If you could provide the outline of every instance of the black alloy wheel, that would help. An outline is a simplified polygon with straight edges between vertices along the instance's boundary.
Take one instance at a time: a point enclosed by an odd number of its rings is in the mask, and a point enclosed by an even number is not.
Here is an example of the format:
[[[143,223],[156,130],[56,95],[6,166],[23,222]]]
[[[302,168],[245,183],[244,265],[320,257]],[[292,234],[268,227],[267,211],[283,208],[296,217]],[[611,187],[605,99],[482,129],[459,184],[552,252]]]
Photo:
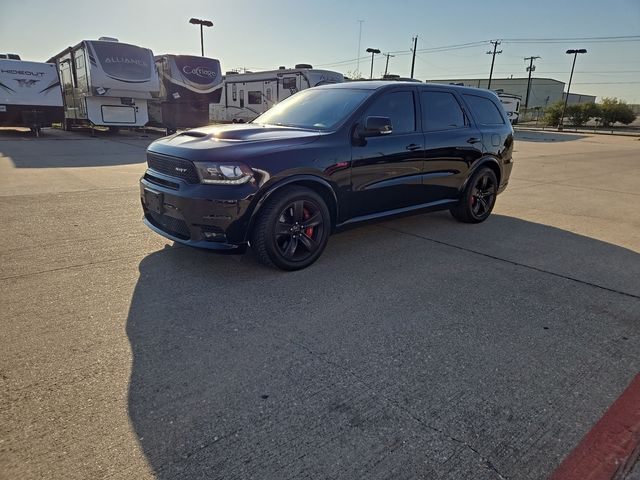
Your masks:
[[[257,221],[252,232],[251,246],[259,260],[267,264],[286,270],[296,270],[304,268],[311,264],[320,256],[326,245],[330,231],[330,217],[328,209],[322,197],[309,188],[295,186],[274,193],[261,210]]]
[[[467,223],[480,223],[488,218],[495,204],[498,188],[498,183],[495,173],[489,167],[482,167],[470,179],[464,191],[459,204],[450,210],[451,214],[458,220]]]

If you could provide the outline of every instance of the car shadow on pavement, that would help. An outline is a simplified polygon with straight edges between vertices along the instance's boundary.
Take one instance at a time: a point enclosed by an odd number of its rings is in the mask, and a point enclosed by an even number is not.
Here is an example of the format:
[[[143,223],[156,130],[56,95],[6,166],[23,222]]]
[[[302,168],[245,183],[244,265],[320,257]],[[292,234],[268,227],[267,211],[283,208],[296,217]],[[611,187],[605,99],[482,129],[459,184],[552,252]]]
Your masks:
[[[87,132],[79,131],[67,132],[56,129],[48,129],[39,139],[27,133],[11,130],[0,131],[0,158],[4,157],[9,159],[15,168],[70,168],[124,165],[142,163],[146,161],[145,151],[148,145],[159,136],[153,133],[121,132],[114,135],[104,131],[94,137]]]
[[[556,133],[543,131],[521,130],[515,130],[515,139],[519,141],[540,142],[564,142],[578,140],[588,137],[584,135],[572,133]]]
[[[146,457],[157,478],[368,478],[545,478],[611,402],[611,392],[619,391],[640,368],[640,327],[637,322],[640,256],[634,251],[550,227],[496,214],[482,225],[460,225],[440,213],[390,221],[333,236],[321,260],[304,271],[285,273],[260,266],[251,256],[225,256],[179,246],[166,247],[143,258],[128,317],[127,330],[133,357],[128,400],[130,420]]]

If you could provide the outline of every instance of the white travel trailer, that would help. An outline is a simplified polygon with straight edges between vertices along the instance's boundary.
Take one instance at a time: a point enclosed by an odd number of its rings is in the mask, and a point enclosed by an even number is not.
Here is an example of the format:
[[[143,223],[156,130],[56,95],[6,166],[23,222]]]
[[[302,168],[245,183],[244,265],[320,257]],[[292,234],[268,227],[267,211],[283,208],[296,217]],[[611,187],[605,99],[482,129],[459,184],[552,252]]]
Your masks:
[[[497,94],[509,118],[510,122],[514,125],[518,123],[519,113],[519,109],[522,97],[517,95],[509,94],[505,93],[501,91],[496,91]]]
[[[37,134],[41,128],[50,126],[54,123],[61,123],[64,117],[61,90],[56,66],[52,64],[19,60],[19,59],[0,59],[0,126],[27,127]],[[9,58],[15,58],[17,55],[10,55]]]
[[[159,91],[159,81],[152,51],[146,48],[119,42],[117,39],[102,37],[98,40],[84,40],[74,47],[70,47],[48,60],[57,64],[62,85],[65,114],[65,129],[75,125],[107,126],[116,131],[120,127],[136,127],[143,126],[149,121],[147,102]]]
[[[223,84],[222,94],[219,102],[210,104],[209,119],[212,123],[223,122],[244,122],[252,120],[279,102],[301,90],[319,85],[344,82],[345,80],[342,74],[333,71],[313,69],[311,65],[300,64],[291,69],[281,67],[277,70],[241,74],[227,71]]]

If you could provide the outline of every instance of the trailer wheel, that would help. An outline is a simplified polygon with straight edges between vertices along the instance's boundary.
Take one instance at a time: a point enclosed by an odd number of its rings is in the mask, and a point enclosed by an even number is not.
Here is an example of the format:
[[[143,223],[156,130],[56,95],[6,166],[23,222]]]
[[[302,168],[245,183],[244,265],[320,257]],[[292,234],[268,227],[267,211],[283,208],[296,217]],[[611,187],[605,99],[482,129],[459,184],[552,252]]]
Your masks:
[[[63,130],[68,132],[72,130],[72,124],[71,120],[67,119],[65,119],[63,123]]]

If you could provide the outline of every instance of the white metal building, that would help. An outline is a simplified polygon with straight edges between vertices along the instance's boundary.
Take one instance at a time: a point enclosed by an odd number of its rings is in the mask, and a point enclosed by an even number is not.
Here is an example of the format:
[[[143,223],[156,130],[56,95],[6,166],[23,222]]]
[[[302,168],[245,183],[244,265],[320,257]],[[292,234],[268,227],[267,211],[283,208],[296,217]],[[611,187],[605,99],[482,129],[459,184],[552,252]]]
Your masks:
[[[548,78],[540,78],[532,77],[528,108],[542,107],[543,108],[555,102],[562,100],[565,86],[564,82]],[[524,108],[526,98],[528,77],[521,77],[517,78],[496,78],[492,79],[491,90],[501,90],[505,93],[521,96],[522,100],[521,108]],[[453,83],[480,88],[487,88],[488,82],[487,78],[481,79],[457,79],[427,80],[426,83],[441,83],[448,84]]]

